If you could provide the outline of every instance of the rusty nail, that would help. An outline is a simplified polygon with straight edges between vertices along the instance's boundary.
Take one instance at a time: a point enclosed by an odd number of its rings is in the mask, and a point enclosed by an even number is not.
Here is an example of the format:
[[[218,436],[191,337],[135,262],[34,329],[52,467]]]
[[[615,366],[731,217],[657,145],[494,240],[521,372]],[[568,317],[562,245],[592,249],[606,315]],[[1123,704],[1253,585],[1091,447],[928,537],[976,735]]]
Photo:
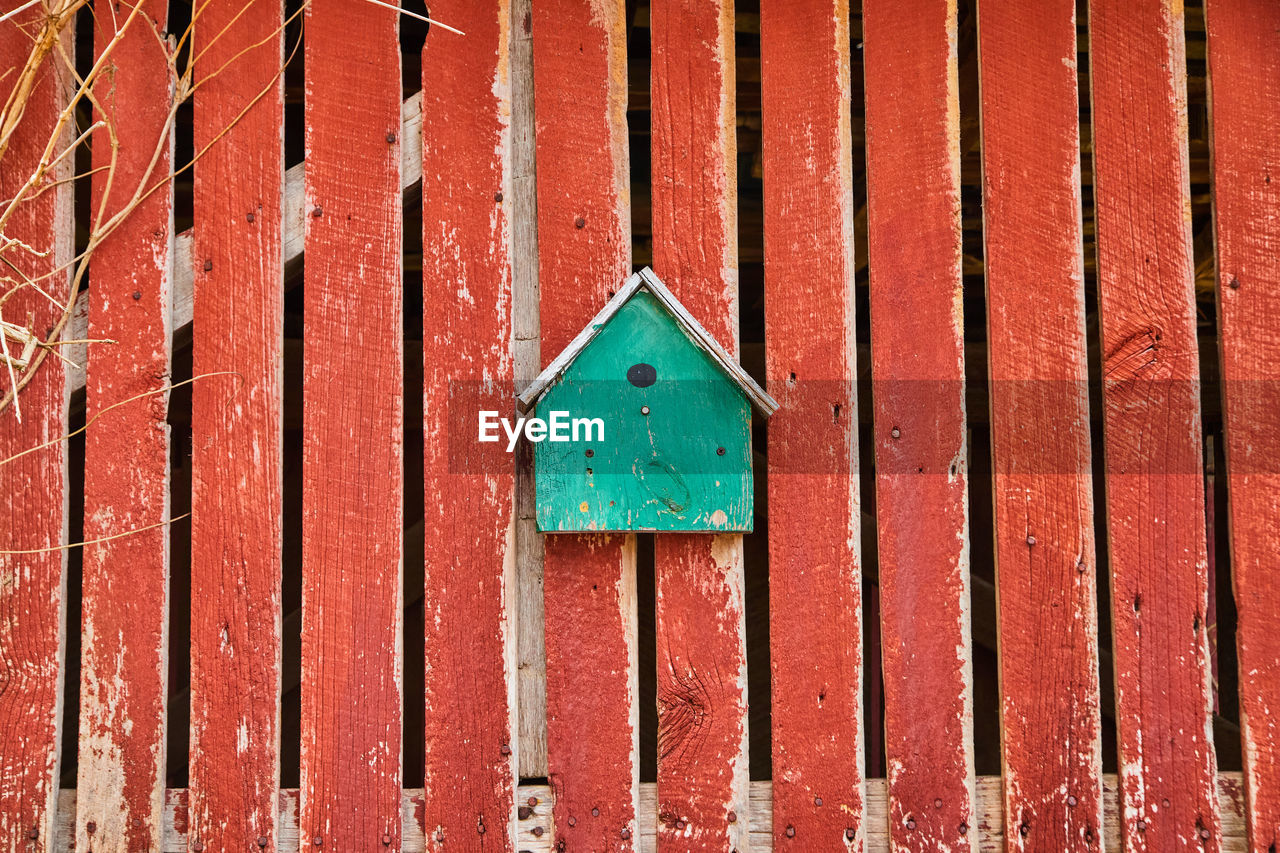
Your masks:
[[[845,829],[845,836],[846,840],[853,841],[856,837],[856,831],[854,827],[850,827]]]
[[[600,813],[598,808],[593,807],[591,811],[593,817],[594,816],[599,816]]]
[[[501,191],[494,193],[494,202],[502,202],[504,197],[502,192]]]
[[[137,818],[133,818],[132,823],[133,827],[141,827],[142,823],[141,819]]]
[[[734,824],[737,820],[737,816],[736,811],[731,810],[728,814],[727,819],[729,823]]]
[[[259,836],[256,843],[259,848],[265,848],[268,843],[267,837],[263,836]]]
[[[815,797],[814,802],[815,806],[819,806],[819,807],[823,805],[823,799],[820,797]]]
[[[796,831],[794,826],[788,825],[785,830],[786,837],[790,838],[794,838]]]
[[[1026,544],[1029,546],[1036,546],[1036,538],[1032,535],[1028,535],[1026,538]]]
[[[190,846],[193,853],[200,853],[204,850],[204,846],[201,842],[197,841],[191,844]]]
[[[321,836],[318,835],[313,838],[313,844],[318,847],[323,845],[323,840]]]
[[[140,291],[134,291],[133,296],[134,300],[137,301],[141,299],[142,295]]]
[[[483,835],[486,833],[486,826],[482,823],[478,823],[477,830],[478,834]]]
[[[249,212],[246,214],[246,218],[249,223],[255,222],[255,215],[253,212]]]
[[[1028,823],[1023,822],[1019,827],[1019,834],[1023,837],[1028,837],[1030,828]]]
[[[1233,289],[1237,289],[1240,287],[1240,283],[1237,278],[1233,277],[1229,282],[1229,286]]]
[[[38,828],[33,828],[28,832],[27,837],[32,840],[37,840],[39,837],[39,832]]]
[[[585,219],[581,217],[575,218],[575,226],[578,230],[584,228],[585,224]]]
[[[935,808],[939,809],[943,806],[943,802],[941,798],[935,798],[934,804]]]
[[[628,828],[623,828],[620,832],[620,837],[624,840],[629,840],[631,836],[631,832]]]
[[[1074,795],[1067,797],[1067,802],[1069,806],[1074,807],[1079,803],[1077,799]]]
[[[538,805],[539,801],[537,797],[531,796],[526,801],[528,805],[532,807]]]
[[[444,834],[442,830],[437,830],[435,838],[438,843],[444,843]]]
[[[589,458],[594,457],[594,450],[589,448],[585,452],[585,456]]]
[[[559,853],[563,853],[567,848],[567,843],[562,839],[557,842],[556,849]]]
[[[1202,826],[1199,831],[1200,838],[1203,840],[1209,840],[1211,836],[1211,833],[1209,829]]]
[[[913,818],[906,821],[906,828],[909,830],[914,830],[916,827],[916,823]]]
[[[724,456],[726,452],[726,448],[722,447],[718,447],[716,452],[718,456]]]
[[[544,831],[543,827],[539,826],[534,826],[531,831],[535,837],[540,837],[543,835]]]
[[[384,834],[382,837],[382,842],[384,846],[390,846],[393,840],[391,834]]]
[[[505,743],[500,746],[500,751],[503,756],[507,756],[511,754],[511,747]]]
[[[518,809],[518,819],[523,820],[527,820],[533,813],[532,809],[526,806],[520,806]]]
[[[204,271],[211,271],[213,267],[213,263],[211,259],[206,259],[204,262]]]
[[[575,816],[570,816],[567,821],[569,826],[572,827],[576,826],[577,821]]]
[[[388,132],[386,136],[386,141],[390,144],[396,142],[396,136],[394,132]]]
[[[322,207],[318,206],[313,209],[312,214],[313,218],[320,218],[323,216],[323,212]]]
[[[1147,823],[1143,820],[1139,820],[1136,825],[1139,832],[1145,832],[1147,828]]]
[[[677,820],[675,825],[677,829],[682,830],[688,826],[684,820]]]
[[[963,835],[968,833],[969,827],[967,823],[962,822],[958,828],[959,833]]]
[[[892,438],[896,439],[900,438],[901,433],[899,428],[895,426],[891,430],[891,434]]]
[[[1163,807],[1165,808],[1169,808],[1171,804],[1169,799],[1167,798],[1163,798],[1162,803]]]

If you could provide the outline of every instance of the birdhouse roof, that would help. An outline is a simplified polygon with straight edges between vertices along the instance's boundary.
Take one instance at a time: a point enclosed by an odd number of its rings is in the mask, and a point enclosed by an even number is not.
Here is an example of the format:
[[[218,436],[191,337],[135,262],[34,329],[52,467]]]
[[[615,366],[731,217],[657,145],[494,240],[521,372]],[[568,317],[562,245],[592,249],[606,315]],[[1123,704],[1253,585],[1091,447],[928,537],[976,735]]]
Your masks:
[[[646,290],[662,305],[688,338],[708,355],[729,380],[735,384],[758,411],[767,419],[778,407],[778,403],[761,388],[740,365],[688,311],[650,268],[646,267],[639,272],[632,274],[616,294],[572,341],[517,398],[517,406],[520,412],[529,411],[556,382],[620,309],[640,290]]]

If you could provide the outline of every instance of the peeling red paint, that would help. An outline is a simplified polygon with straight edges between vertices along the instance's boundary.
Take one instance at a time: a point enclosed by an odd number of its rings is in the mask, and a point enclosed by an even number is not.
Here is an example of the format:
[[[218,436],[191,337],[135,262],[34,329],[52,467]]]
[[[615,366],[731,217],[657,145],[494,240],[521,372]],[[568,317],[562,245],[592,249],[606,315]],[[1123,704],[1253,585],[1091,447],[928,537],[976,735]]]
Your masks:
[[[1263,853],[1280,845],[1280,636],[1274,621],[1280,606],[1280,566],[1275,558],[1280,529],[1276,508],[1280,506],[1280,160],[1280,136],[1275,131],[1276,102],[1280,95],[1280,58],[1274,36],[1280,29],[1280,6],[1273,3],[1208,1],[1205,9],[1212,102],[1213,166],[1222,380],[1230,497],[1231,567],[1238,616],[1237,639],[1249,849]]]
[[[356,0],[328,0],[306,7],[306,238],[303,400],[304,412],[300,835],[328,851],[379,851],[399,846],[401,835],[401,743],[403,468],[403,361],[401,139],[401,78],[397,12]]]
[[[630,274],[630,228],[626,112],[626,5],[618,0],[549,0],[532,5],[535,100],[541,349],[543,363],[551,362]],[[568,850],[633,850],[638,832],[638,730],[634,535],[554,535],[546,537],[543,582],[545,607],[548,770],[556,796],[553,815],[556,838]]]
[[[873,389],[875,393],[876,505],[884,677],[886,766],[889,783],[889,830],[894,850],[967,851],[975,847],[972,679],[968,593],[969,559],[961,258],[959,115],[955,4],[947,0],[867,1],[863,8],[868,190],[868,235]]]
[[[773,844],[775,850],[862,849],[865,842],[861,712],[861,616],[854,326],[854,279],[848,6],[831,0],[764,0],[761,7],[761,89],[763,116],[766,360],[767,388],[782,407],[770,418],[768,460],[773,780]]]
[[[52,848],[59,760],[66,611],[66,551],[54,550],[36,555],[0,555],[0,721],[0,851],[41,853]],[[67,447],[60,441],[39,452],[0,465],[0,551],[56,548],[67,540]],[[4,229],[6,236],[51,254],[43,258],[13,250],[4,255],[27,275],[38,279],[70,260],[73,249],[72,186],[67,184],[19,205]],[[66,372],[59,360],[49,357],[21,394],[22,422],[12,406],[0,413],[0,460],[67,433]],[[11,200],[34,171],[69,95],[70,80],[44,74],[35,82],[22,123],[18,126],[0,163],[0,196]],[[29,33],[43,14],[38,7],[10,21],[0,33],[0,69],[11,83],[31,52]],[[41,336],[57,322],[60,312],[41,295],[29,292],[15,294],[3,305],[4,320],[32,327]],[[67,273],[44,280],[43,288],[56,299],[66,299],[69,277]],[[69,157],[50,177],[56,181],[69,177],[72,164]],[[0,369],[0,398],[11,390],[7,370]],[[6,13],[21,4],[11,0],[0,7]],[[66,31],[64,48],[71,50],[72,34]],[[6,281],[0,289],[7,292],[13,283]]]
[[[1012,4],[980,0],[979,24],[990,391],[996,537],[1002,740],[1004,768],[1004,834],[1009,850],[1099,850],[1102,843],[1102,780],[1093,509],[1088,405],[1074,0],[1056,0],[1032,15]]]
[[[511,196],[511,86],[508,63],[509,5],[440,0],[431,13],[468,33],[465,39],[433,30],[423,52],[423,217],[424,347],[426,720],[425,739],[425,849],[514,849],[516,767],[514,594],[514,468],[510,454],[473,444],[475,415],[481,408],[509,412],[513,384],[511,230],[506,199]]]
[[[209,850],[244,848],[245,839],[265,838],[268,853],[279,844],[277,796],[280,760],[281,644],[283,265],[281,240],[283,189],[283,101],[281,7],[266,3],[244,15],[241,0],[213,0],[202,6],[195,26],[199,52],[193,116],[196,150],[212,145],[201,158],[194,177],[193,277],[194,281],[193,374],[235,369],[240,376],[197,380],[192,391],[191,747],[190,756],[191,836]],[[233,72],[204,75],[227,65]]]
[[[1126,851],[1218,850],[1222,846],[1210,712],[1212,700],[1206,613],[1208,588],[1193,249],[1190,214],[1185,39],[1181,5],[1162,0],[1096,0],[1090,6],[1090,58],[1103,388],[1107,504],[1121,806],[1121,835]]]
[[[104,213],[109,217],[121,212],[139,187],[162,186],[138,205],[94,252],[88,336],[117,342],[91,348],[86,381],[86,416],[93,422],[86,432],[83,536],[90,541],[156,525],[160,526],[84,549],[77,829],[77,849],[102,853],[159,849],[162,829],[167,673],[168,594],[169,440],[166,393],[153,394],[94,418],[109,406],[137,395],[165,388],[170,378],[171,261],[173,198],[171,181],[172,135],[167,121],[171,99],[169,67],[161,33],[168,19],[165,0],[146,0],[115,49],[94,90],[120,142]],[[124,10],[115,16],[95,15],[95,48],[100,52],[129,18]],[[109,164],[110,147],[105,129],[94,132],[93,166]],[[95,212],[107,188],[105,171],[93,175],[92,203]],[[147,171],[158,144],[161,154],[152,172]]]
[[[742,537],[675,534],[655,535],[658,728],[658,813],[670,816],[658,824],[658,849],[677,851],[745,849],[747,832],[746,671]],[[738,298],[736,212],[736,162],[733,5],[721,0],[654,3],[651,9],[652,91],[653,252],[655,269],[685,306],[730,352],[737,353]]]

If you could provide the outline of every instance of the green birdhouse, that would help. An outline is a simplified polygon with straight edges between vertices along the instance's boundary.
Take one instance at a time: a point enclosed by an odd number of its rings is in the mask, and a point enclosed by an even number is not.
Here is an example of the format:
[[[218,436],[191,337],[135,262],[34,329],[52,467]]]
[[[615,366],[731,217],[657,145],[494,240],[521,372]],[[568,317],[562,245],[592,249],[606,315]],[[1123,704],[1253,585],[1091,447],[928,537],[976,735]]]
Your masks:
[[[534,443],[536,519],[542,532],[625,531],[751,531],[753,514],[751,427],[752,408],[768,418],[778,406],[688,312],[648,267],[628,279],[627,283],[517,400],[520,413],[530,415],[523,434]]]

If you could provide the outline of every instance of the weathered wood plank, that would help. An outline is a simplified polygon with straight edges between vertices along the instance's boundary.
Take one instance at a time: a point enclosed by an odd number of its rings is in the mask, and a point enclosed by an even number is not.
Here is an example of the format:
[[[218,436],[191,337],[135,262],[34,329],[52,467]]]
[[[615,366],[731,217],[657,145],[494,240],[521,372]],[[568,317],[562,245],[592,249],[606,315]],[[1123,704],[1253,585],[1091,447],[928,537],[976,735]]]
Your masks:
[[[1102,813],[1095,558],[1088,405],[1079,151],[1075,2],[1056,0],[1030,14],[1024,5],[980,0],[979,25],[991,426],[994,474],[1005,833],[1012,850],[1096,850]]]
[[[1280,174],[1275,174],[1280,157],[1280,136],[1275,105],[1280,98],[1280,55],[1275,38],[1280,29],[1280,5],[1252,0],[1209,0],[1205,8],[1212,103],[1213,164],[1220,343],[1230,511],[1232,574],[1238,618],[1237,633],[1246,794],[1251,849],[1263,853],[1280,844],[1280,636],[1275,629],[1275,615],[1280,608],[1280,572],[1276,544],[1280,539]],[[1224,833],[1229,815],[1224,809]]]
[[[191,651],[190,836],[209,850],[244,848],[247,841],[265,840],[264,850],[275,850],[280,756],[281,671],[283,263],[281,241],[283,218],[283,4],[277,0],[211,0],[201,6],[195,25],[198,88],[194,96],[193,120],[196,151],[207,148],[194,175],[194,283],[193,374],[235,370],[239,376],[196,381],[192,391]]]
[[[763,109],[766,365],[769,392],[782,404],[769,423],[768,467],[773,778],[773,839],[778,849],[864,849],[867,832],[863,767],[859,494],[857,485],[854,317],[854,252],[848,5],[831,0],[763,0],[761,11],[761,93]]]
[[[51,549],[37,554],[0,554],[0,722],[0,850],[15,853],[53,850],[59,767],[65,647],[67,552],[59,549],[68,539],[68,467],[66,442],[58,442],[38,452],[0,465],[0,552]],[[39,279],[70,260],[73,252],[73,187],[66,184],[20,204],[4,229],[6,236],[49,255],[42,257],[11,247],[3,258],[31,279]],[[49,356],[20,396],[21,423],[12,407],[0,413],[0,460],[67,434],[67,371],[60,360]],[[44,73],[28,97],[27,110],[0,164],[0,197],[13,199],[36,169],[70,95],[71,75],[59,67],[57,73]],[[43,14],[34,8],[0,25],[0,68],[12,82],[31,52],[30,33]],[[42,333],[56,323],[60,312],[45,298],[30,290],[16,294],[3,305],[3,318]],[[41,287],[56,299],[65,300],[69,287],[69,273],[45,279]],[[69,157],[50,174],[53,180],[65,180],[72,172]],[[7,370],[0,372],[0,397],[11,389]],[[0,296],[19,283],[8,277],[0,286]],[[63,49],[73,51],[70,31],[62,33]],[[12,0],[1,7],[7,13],[21,4]],[[64,132],[58,152],[73,138]]]
[[[513,378],[511,227],[507,199],[511,193],[510,4],[478,4],[462,0],[439,0],[431,12],[467,33],[465,44],[451,33],[432,31],[423,50],[423,201],[426,694],[424,826],[427,850],[515,847],[516,731],[514,461],[500,446],[475,444],[475,419],[480,410],[510,411]]]
[[[955,4],[946,0],[866,1],[863,8],[872,369],[875,408],[876,494],[885,721],[885,758],[890,787],[889,830],[897,850],[971,850],[975,841],[972,670],[969,607],[969,557],[961,247],[959,110]]]
[[[157,392],[115,409],[88,427],[85,446],[83,538],[91,542],[135,530],[133,534],[84,548],[78,780],[77,849],[119,853],[160,847],[164,791],[168,609],[169,432],[166,419],[171,344],[172,182],[167,182],[133,209],[93,255],[89,336],[118,342],[93,349],[87,371],[87,418],[93,419],[110,406],[137,395]],[[171,170],[172,146],[169,65],[160,35],[167,22],[167,2],[148,0],[137,16],[95,16],[95,50],[99,51],[129,22],[95,88],[119,143],[114,169],[93,176],[92,203],[96,212],[106,192],[105,216],[110,217],[126,209],[136,191],[163,179]],[[94,133],[93,166],[108,166],[112,154],[105,128]],[[159,157],[152,171],[148,168],[158,147]]]
[[[541,352],[545,364],[563,349],[629,275],[631,253],[626,114],[626,17],[622,0],[549,0],[532,5],[536,133]],[[632,850],[637,827],[638,729],[634,535],[562,534],[545,539],[544,578],[548,772],[557,793],[553,836],[569,849]]]
[[[400,62],[397,13],[356,0],[324,0],[308,6],[306,24],[306,230],[304,378],[302,718],[300,826],[305,837],[328,850],[373,851],[400,844],[402,615],[403,452],[402,231],[400,106]]]
[[[658,534],[655,539],[659,826],[658,847],[674,851],[746,849],[748,760],[747,755],[747,670],[744,614],[745,584],[742,535]],[[695,319],[734,357],[738,348],[737,216],[733,3],[729,0],[660,0],[651,6],[652,227],[655,270]]]
[[[552,821],[553,793],[547,785],[520,785],[517,800],[528,807],[528,815],[519,819],[518,849],[527,853],[553,853],[557,850]],[[1001,779],[997,777],[978,777],[976,787],[975,814],[977,829],[977,849],[983,853],[1004,852]],[[1239,773],[1224,773],[1218,777],[1218,796],[1223,805],[1223,853],[1244,853],[1246,849],[1243,784]],[[866,803],[867,853],[886,853],[891,849],[888,830],[888,791],[885,779],[868,779]],[[750,849],[758,852],[772,850],[772,785],[765,780],[750,783]],[[166,800],[164,853],[187,853],[185,790],[169,789]],[[425,844],[419,817],[423,795],[421,789],[406,789],[402,794],[402,810],[405,832],[401,849],[405,853],[423,853]],[[648,783],[640,785],[640,832],[637,849],[642,853],[654,853],[656,847],[658,798],[655,784]],[[280,791],[280,853],[296,853],[300,848],[297,827],[297,790]],[[1114,775],[1104,776],[1104,849],[1114,850],[1119,848],[1117,779]],[[57,850],[66,849],[69,827],[74,818],[76,791],[66,788],[59,793]]]
[[[89,426],[85,448],[84,539],[91,541],[137,532],[84,549],[78,787],[82,793],[76,845],[105,851],[153,848],[160,842],[165,756],[168,590],[168,427],[165,423],[170,362],[171,185],[167,184],[131,211],[121,226],[97,247],[93,260],[94,286],[88,334],[117,342],[107,351],[96,349],[87,376],[87,414],[91,422],[115,403],[149,393]],[[120,142],[114,170],[94,175],[92,199],[96,211],[111,182],[104,209],[107,218],[127,209],[136,190],[168,175],[172,151],[166,57],[156,34],[166,20],[166,4],[152,2],[132,21],[97,86],[104,119],[113,125]],[[99,15],[94,37],[99,49],[115,35],[117,22]],[[94,167],[109,165],[105,131],[97,131]],[[161,152],[153,172],[147,167],[157,146]]]
[[[1098,0],[1090,5],[1090,57],[1103,387],[1107,513],[1119,757],[1124,818],[1122,837],[1126,850],[1218,849],[1220,843],[1211,719],[1211,682],[1207,630],[1207,567],[1187,128],[1185,40],[1181,6],[1161,0]]]

